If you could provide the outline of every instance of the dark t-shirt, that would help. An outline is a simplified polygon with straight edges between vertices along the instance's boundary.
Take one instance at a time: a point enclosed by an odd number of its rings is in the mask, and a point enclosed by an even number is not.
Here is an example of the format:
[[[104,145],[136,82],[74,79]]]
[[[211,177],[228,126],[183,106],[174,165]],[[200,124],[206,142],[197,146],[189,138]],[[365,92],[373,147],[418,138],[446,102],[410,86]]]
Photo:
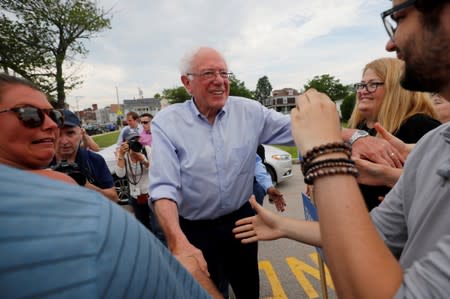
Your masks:
[[[86,176],[87,180],[94,185],[102,189],[110,188],[114,186],[114,181],[105,161],[103,157],[96,153],[85,149],[80,147],[78,150],[77,155],[75,161],[80,168],[82,173]],[[54,159],[50,166],[56,165],[56,160]]]
[[[428,132],[439,126],[441,123],[427,115],[423,114],[416,114],[407,119],[400,127],[398,131],[393,135],[406,143],[416,143],[424,135]],[[359,184],[360,189],[362,193],[367,207],[369,211],[380,204],[378,197],[382,196],[383,197],[392,189],[385,186],[371,186]],[[365,123],[357,126],[357,128],[369,132],[370,135],[375,136],[377,130],[368,128]]]

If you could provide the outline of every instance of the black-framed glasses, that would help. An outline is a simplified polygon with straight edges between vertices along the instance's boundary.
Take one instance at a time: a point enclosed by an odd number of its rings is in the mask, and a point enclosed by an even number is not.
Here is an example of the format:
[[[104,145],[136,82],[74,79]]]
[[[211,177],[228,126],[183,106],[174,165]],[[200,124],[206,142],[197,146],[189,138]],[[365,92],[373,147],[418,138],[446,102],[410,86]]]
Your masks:
[[[196,76],[206,80],[215,79],[217,75],[218,73],[220,77],[224,79],[229,79],[232,74],[234,73],[223,70],[206,70],[199,73],[187,73],[187,75]]]
[[[372,93],[376,91],[378,87],[384,85],[384,82],[369,82],[367,83],[358,83],[354,84],[354,89],[355,87],[356,91],[362,91],[362,89],[366,89],[367,92]]]
[[[402,3],[393,7],[392,8],[381,13],[381,17],[386,30],[391,40],[394,40],[394,35],[397,28],[397,19],[395,15],[397,13],[400,11],[405,9],[415,4],[416,0],[409,0]]]
[[[151,123],[151,121],[141,121],[142,124],[147,124]]]
[[[58,110],[50,108],[48,109],[43,109],[30,106],[26,106],[22,107],[18,107],[1,110],[0,113],[9,112],[14,112],[25,127],[30,128],[35,128],[39,127],[43,124],[45,119],[45,115],[49,116],[52,121],[56,123],[59,128],[63,127],[64,122],[64,118],[62,112]]]

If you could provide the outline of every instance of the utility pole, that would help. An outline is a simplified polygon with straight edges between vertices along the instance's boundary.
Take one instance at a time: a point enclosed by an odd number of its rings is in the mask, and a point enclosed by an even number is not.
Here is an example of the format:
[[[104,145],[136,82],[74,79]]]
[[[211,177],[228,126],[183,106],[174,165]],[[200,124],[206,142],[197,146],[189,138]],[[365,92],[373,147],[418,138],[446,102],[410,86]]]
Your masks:
[[[117,104],[120,105],[119,100],[118,87],[116,86],[115,85],[116,93]]]

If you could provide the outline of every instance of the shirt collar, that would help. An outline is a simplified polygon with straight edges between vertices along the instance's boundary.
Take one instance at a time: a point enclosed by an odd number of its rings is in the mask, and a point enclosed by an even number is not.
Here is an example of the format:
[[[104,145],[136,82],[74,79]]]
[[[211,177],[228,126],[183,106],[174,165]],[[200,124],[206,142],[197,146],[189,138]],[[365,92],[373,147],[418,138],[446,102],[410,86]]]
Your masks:
[[[206,118],[198,109],[195,103],[195,99],[192,97],[190,102],[189,103],[190,108],[194,115],[195,115],[199,118],[206,120]],[[228,107],[229,97],[225,103],[224,108],[223,106],[218,113],[217,116],[218,119],[224,118],[223,117],[226,113],[228,111]]]

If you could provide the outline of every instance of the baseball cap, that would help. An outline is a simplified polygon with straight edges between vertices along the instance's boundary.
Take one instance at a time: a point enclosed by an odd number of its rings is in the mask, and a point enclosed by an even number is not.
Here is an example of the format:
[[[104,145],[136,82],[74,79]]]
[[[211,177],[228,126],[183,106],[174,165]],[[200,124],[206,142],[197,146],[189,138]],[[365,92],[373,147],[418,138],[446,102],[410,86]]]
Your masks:
[[[64,117],[64,126],[71,127],[80,127],[81,125],[79,118],[71,111],[66,109],[62,110]]]
[[[128,129],[124,131],[123,136],[123,140],[126,141],[130,140],[134,138],[139,138],[140,136],[138,132],[136,130],[128,128]]]

